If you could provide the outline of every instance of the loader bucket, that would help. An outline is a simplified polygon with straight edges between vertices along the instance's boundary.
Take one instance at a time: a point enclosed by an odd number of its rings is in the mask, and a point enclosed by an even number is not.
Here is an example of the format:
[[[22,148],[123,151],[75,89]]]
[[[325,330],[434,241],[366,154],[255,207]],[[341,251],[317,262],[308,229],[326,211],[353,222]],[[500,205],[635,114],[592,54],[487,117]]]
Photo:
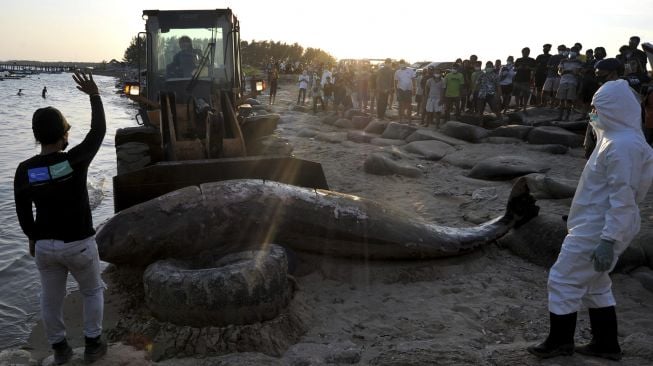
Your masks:
[[[270,180],[309,188],[324,189],[329,189],[320,163],[285,156],[268,157],[247,157],[160,162],[136,171],[118,175],[113,177],[114,199],[114,211],[118,212],[132,206],[184,187],[210,182],[234,179],[259,179]]]

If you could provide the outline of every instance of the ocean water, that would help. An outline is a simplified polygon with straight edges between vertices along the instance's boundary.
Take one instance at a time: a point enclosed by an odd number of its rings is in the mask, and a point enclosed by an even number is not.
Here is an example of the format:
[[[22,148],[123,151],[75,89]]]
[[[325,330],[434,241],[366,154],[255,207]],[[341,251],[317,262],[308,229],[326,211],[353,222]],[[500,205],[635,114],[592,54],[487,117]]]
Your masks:
[[[39,300],[40,284],[36,267],[28,251],[28,243],[17,221],[13,196],[13,180],[16,167],[22,161],[40,152],[40,146],[35,143],[31,129],[31,116],[37,108],[52,106],[60,109],[72,127],[69,133],[70,148],[83,140],[90,127],[91,112],[89,97],[77,89],[70,73],[32,75],[22,79],[0,81],[0,315],[0,350],[24,345],[33,325],[39,318]],[[115,131],[119,128],[137,125],[134,118],[136,107],[125,98],[115,93],[115,79],[111,77],[94,76],[104,103],[107,126],[107,134],[97,155],[88,170],[89,195],[93,209],[93,218],[95,227],[113,215],[112,178],[116,173],[116,162],[114,144]],[[40,96],[44,85],[49,90],[45,99]],[[70,275],[68,287],[72,291],[76,286]],[[18,89],[23,89],[23,96],[17,96]]]

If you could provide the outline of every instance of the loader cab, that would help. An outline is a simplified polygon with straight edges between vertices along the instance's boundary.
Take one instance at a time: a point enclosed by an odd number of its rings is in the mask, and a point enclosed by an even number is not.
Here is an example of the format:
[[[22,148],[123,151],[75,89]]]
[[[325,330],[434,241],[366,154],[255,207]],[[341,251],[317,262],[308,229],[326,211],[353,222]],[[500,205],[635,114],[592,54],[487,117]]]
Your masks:
[[[231,94],[231,101],[241,91],[241,78],[239,44],[239,22],[229,8],[212,10],[180,11],[145,10],[142,16],[146,19],[147,53],[147,99],[156,100],[161,91],[173,92],[181,102],[194,96],[208,100],[211,93],[217,90]]]
[[[113,177],[114,208],[116,212],[183,187],[230,179],[263,179],[319,189],[329,189],[320,164],[295,158],[289,154],[292,150],[285,141],[276,138],[274,133],[280,116],[266,111],[252,112],[252,106],[243,102],[259,91],[258,84],[245,96],[243,88],[240,53],[239,22],[230,9],[172,11],[146,10],[142,14],[146,21],[146,31],[139,33],[139,48],[144,34],[146,49],[146,83],[125,83],[125,94],[140,105],[136,120],[139,126],[119,129],[115,136],[117,175]]]

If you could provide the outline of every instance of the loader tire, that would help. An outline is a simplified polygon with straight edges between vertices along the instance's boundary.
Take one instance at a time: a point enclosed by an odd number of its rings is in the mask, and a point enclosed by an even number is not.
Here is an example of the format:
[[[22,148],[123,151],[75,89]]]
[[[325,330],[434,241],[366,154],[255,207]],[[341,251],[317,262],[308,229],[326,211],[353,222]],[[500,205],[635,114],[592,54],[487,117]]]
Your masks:
[[[230,254],[214,259],[206,255],[201,258],[186,260],[169,259],[156,262],[148,266],[143,276],[146,305],[158,319],[180,325],[196,327],[251,324],[275,318],[288,304],[292,295],[292,288],[287,274],[288,264],[284,248],[272,244],[263,249],[244,251]]]

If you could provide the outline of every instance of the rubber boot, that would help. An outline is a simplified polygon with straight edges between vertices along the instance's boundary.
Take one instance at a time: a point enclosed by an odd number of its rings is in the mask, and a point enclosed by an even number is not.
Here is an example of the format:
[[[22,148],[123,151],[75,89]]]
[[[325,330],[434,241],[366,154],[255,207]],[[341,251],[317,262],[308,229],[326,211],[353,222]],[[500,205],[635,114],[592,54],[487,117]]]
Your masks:
[[[96,361],[104,356],[107,352],[107,343],[100,336],[93,338],[85,337],[85,344],[84,359],[85,363],[91,363]]]
[[[622,358],[621,348],[620,348],[617,337],[617,320],[615,306],[601,308],[590,308],[589,310],[592,338],[588,344],[580,346],[575,349],[580,354],[598,357],[617,361]]]
[[[62,365],[70,361],[73,355],[73,350],[68,344],[65,338],[60,342],[56,343],[51,346],[54,352],[54,363],[57,365]]]
[[[577,316],[576,312],[564,315],[557,315],[550,312],[550,332],[546,340],[539,344],[527,348],[528,352],[540,358],[549,358],[563,355],[568,356],[572,355],[574,351],[574,336]]]

